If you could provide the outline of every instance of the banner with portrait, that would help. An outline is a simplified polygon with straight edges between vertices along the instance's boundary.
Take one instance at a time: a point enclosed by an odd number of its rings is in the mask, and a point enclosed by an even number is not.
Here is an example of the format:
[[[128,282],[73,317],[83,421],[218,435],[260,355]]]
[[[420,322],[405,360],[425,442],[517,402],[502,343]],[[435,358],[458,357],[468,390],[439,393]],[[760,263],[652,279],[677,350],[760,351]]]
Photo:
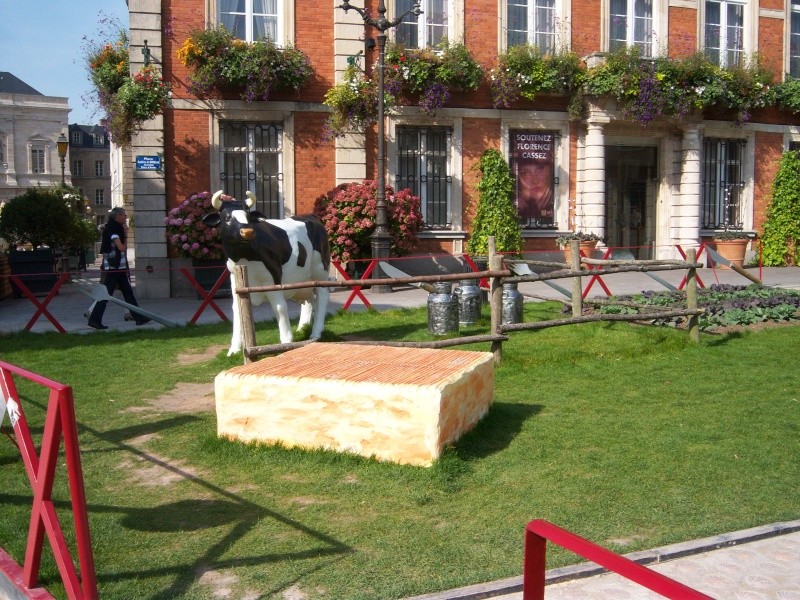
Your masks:
[[[519,216],[527,221],[530,227],[551,227],[555,221],[554,200],[554,158],[556,133],[552,131],[530,130],[510,130],[510,165],[515,181],[515,202]]]

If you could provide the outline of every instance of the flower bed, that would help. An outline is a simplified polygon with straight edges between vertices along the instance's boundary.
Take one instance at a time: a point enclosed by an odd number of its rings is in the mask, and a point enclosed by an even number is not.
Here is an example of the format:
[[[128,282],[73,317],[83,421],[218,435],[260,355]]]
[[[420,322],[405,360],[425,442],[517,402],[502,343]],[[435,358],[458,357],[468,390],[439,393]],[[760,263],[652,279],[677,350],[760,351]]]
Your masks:
[[[767,322],[777,322],[800,321],[800,292],[786,289],[768,288],[756,285],[740,286],[721,284],[698,290],[698,305],[707,312],[699,318],[700,329],[712,331],[731,326],[747,326]],[[639,294],[624,296],[615,296],[612,300],[628,301],[660,308],[684,308],[686,304],[686,292],[660,292],[646,291]],[[635,314],[640,311],[628,306],[601,306],[596,310],[603,314]],[[683,318],[653,320],[653,324],[676,326],[683,326]]]

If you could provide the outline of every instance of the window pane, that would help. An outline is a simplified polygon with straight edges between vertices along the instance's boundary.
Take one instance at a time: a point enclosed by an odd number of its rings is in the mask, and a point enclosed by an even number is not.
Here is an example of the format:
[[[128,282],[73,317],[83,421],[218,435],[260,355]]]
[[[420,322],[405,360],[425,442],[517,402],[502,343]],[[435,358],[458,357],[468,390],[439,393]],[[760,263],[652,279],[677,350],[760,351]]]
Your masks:
[[[235,37],[242,39],[246,39],[245,15],[241,15],[221,14],[221,24]]]
[[[509,2],[507,8],[508,28],[508,46],[526,43],[527,39],[528,20],[527,15],[527,2],[523,1],[518,1]]]
[[[258,14],[277,15],[277,0],[253,0],[253,10],[254,14]]]
[[[268,39],[274,41],[278,41],[277,34],[277,17],[257,16],[253,16],[253,40]]]

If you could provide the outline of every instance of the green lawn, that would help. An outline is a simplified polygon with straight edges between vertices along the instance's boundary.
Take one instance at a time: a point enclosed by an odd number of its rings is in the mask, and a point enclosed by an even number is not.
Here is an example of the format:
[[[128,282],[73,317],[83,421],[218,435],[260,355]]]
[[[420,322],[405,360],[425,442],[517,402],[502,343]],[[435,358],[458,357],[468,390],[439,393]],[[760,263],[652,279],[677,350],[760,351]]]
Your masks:
[[[201,363],[180,364],[178,356],[228,344],[229,326],[219,325],[157,331],[80,336],[23,334],[0,337],[0,358],[74,387],[97,573],[101,599],[212,599],[228,588],[230,598],[281,598],[288,588],[311,599],[391,599],[521,574],[523,529],[529,519],[544,518],[617,551],[626,552],[800,517],[800,391],[796,385],[800,327],[789,326],[725,335],[703,335],[701,345],[690,344],[686,331],[624,324],[589,324],[513,334],[497,370],[494,406],[485,419],[430,469],[399,466],[328,452],[306,452],[217,441],[213,411],[182,413],[157,410],[148,401],[169,392],[178,383],[209,383],[220,370],[242,363],[221,351]],[[0,440],[0,545],[22,563],[30,509],[30,490],[18,451],[4,435]],[[428,339],[424,310],[336,315],[328,320],[328,341],[352,334],[379,339]],[[24,408],[36,436],[40,435],[46,394],[32,386],[20,384]],[[59,597],[64,597],[53,561],[46,552],[42,583]],[[555,305],[526,304],[526,320],[552,318],[559,312]],[[55,493],[63,521],[70,524],[63,469]],[[551,547],[548,567],[579,562],[575,556]],[[278,339],[274,325],[259,325],[259,344]]]

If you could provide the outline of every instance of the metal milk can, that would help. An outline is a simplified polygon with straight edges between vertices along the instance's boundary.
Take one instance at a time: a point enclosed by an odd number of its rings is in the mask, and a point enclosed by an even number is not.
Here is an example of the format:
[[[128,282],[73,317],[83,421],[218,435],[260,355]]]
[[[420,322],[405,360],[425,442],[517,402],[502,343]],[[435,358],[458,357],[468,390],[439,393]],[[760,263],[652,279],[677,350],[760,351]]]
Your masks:
[[[517,283],[503,283],[502,300],[502,324],[512,324],[522,322],[523,308],[523,297],[517,288]]]
[[[459,320],[458,299],[451,291],[452,287],[450,283],[446,282],[437,282],[433,284],[433,290],[429,295],[427,302],[428,310],[428,330],[431,335],[444,335],[449,333],[458,331]]]
[[[459,323],[460,326],[473,325],[479,321],[481,312],[481,291],[474,279],[462,279],[459,283],[454,292],[458,299]]]

